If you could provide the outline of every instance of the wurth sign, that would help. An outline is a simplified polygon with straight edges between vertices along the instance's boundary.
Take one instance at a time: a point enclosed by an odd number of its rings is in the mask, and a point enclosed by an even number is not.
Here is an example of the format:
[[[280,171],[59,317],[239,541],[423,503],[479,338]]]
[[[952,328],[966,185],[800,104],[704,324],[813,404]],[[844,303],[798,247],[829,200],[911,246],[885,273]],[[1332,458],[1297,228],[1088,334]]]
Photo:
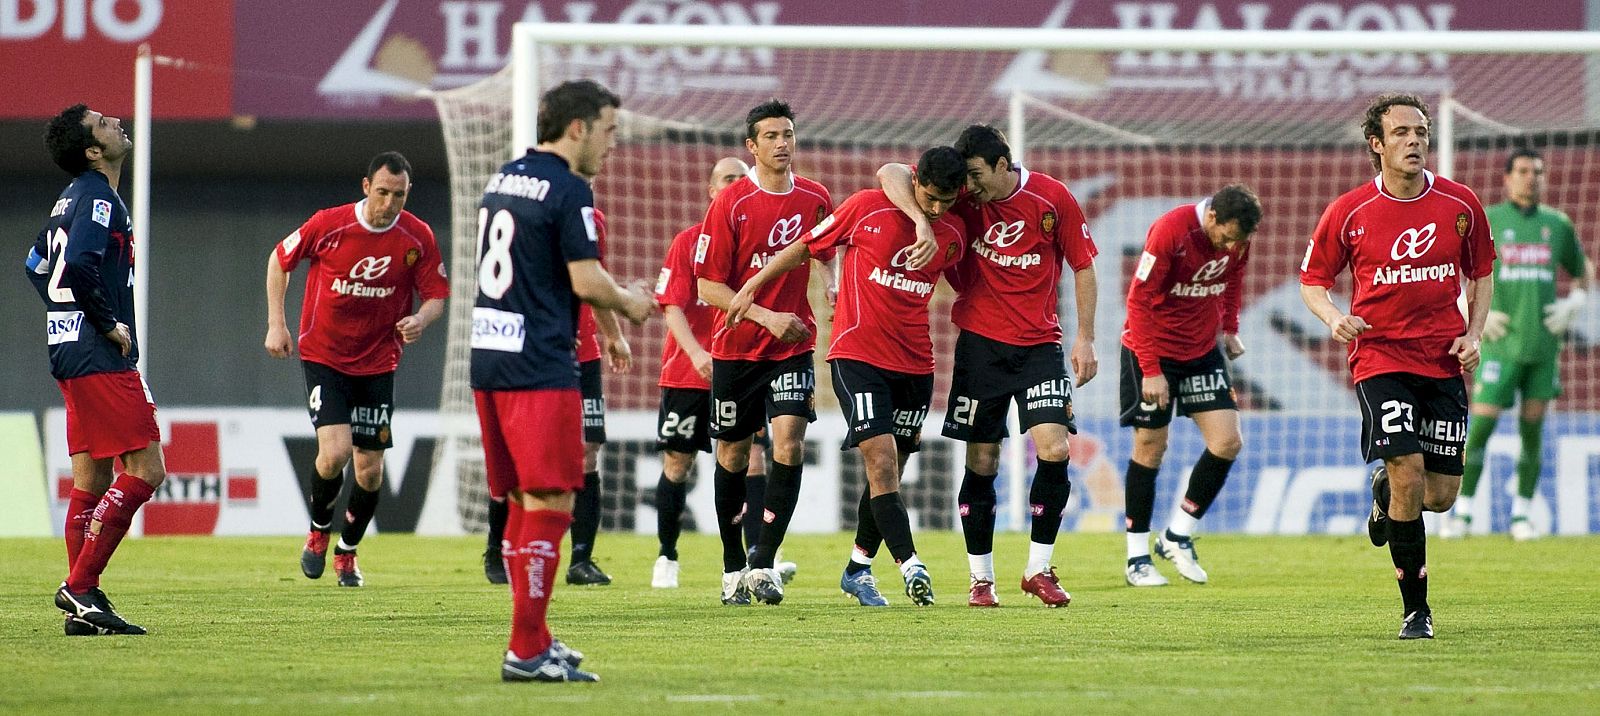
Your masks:
[[[167,476],[143,509],[143,533],[149,535],[213,535],[224,507],[255,507],[258,493],[258,478],[255,469],[223,469],[217,422],[174,422],[164,434],[167,439],[163,444]],[[64,510],[74,483],[69,470],[58,473],[56,499]]]

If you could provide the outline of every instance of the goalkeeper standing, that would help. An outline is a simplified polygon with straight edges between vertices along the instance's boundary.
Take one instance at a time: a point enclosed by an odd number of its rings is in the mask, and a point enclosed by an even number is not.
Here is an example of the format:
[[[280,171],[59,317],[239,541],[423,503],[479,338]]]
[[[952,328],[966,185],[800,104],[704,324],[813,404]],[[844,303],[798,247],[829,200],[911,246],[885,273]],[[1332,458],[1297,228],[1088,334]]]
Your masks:
[[[1571,220],[1562,211],[1539,203],[1546,183],[1545,166],[1541,154],[1531,149],[1517,149],[1506,161],[1504,179],[1507,200],[1485,210],[1500,249],[1494,272],[1495,292],[1483,333],[1482,360],[1474,380],[1461,495],[1442,536],[1457,537],[1468,532],[1478,480],[1483,471],[1486,445],[1502,410],[1510,408],[1519,392],[1522,397],[1518,423],[1521,446],[1516,469],[1518,482],[1510,530],[1513,539],[1524,540],[1539,536],[1528,516],[1541,471],[1542,427],[1549,402],[1561,393],[1557,361],[1563,337],[1595,287],[1595,264],[1582,255]],[[1564,298],[1556,298],[1556,266],[1579,279]]]

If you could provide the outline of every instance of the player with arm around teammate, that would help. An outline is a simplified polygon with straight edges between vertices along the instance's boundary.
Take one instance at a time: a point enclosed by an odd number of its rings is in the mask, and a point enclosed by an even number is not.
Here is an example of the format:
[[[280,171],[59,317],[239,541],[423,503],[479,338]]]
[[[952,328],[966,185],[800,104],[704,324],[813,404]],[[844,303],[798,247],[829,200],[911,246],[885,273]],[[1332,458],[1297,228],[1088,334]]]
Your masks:
[[[54,163],[74,179],[57,199],[25,262],[26,275],[39,293],[47,311],[47,344],[51,374],[63,394],[73,482],[64,529],[69,574],[54,594],[54,605],[65,614],[64,631],[67,636],[142,635],[146,630],[121,618],[100,586],[100,577],[130,526],[139,507],[149,500],[166,475],[154,400],[137,368],[138,352],[134,298],[134,237],[126,208],[117,193],[121,169],[133,146],[118,120],[78,104],[59,112],[48,124],[43,142]]]
[[[271,357],[286,358],[296,352],[285,319],[284,301],[290,274],[303,260],[309,264],[298,337],[307,394],[307,404],[319,447],[308,502],[310,525],[300,562],[305,577],[319,579],[325,567],[335,502],[342,488],[345,469],[354,457],[356,484],[350,495],[344,529],[333,552],[339,587],[361,587],[365,580],[357,564],[357,548],[376,511],[382,482],[384,451],[392,446],[393,379],[404,344],[414,342],[443,312],[450,285],[430,226],[404,209],[411,187],[411,166],[399,152],[384,152],[372,158],[362,181],[364,200],[319,211],[276,246],[266,262],[267,332],[264,344]],[[413,313],[414,294],[423,300]]]
[[[1493,239],[1482,206],[1469,188],[1425,170],[1431,125],[1425,102],[1412,95],[1381,95],[1369,106],[1362,125],[1369,156],[1379,175],[1335,200],[1326,208],[1310,241],[1301,269],[1301,295],[1308,308],[1329,328],[1332,339],[1349,345],[1349,360],[1361,412],[1364,460],[1382,462],[1372,472],[1373,504],[1367,527],[1374,546],[1388,545],[1404,605],[1399,639],[1433,638],[1422,511],[1445,512],[1455,502],[1462,474],[1467,405],[1463,373],[1475,369],[1480,359],[1479,340],[1492,297]],[[1328,296],[1338,274],[1349,268],[1354,291],[1348,314]],[[1464,319],[1456,306],[1465,280],[1468,316]]]
[[[1222,188],[1207,200],[1174,208],[1152,224],[1129,290],[1121,353],[1121,424],[1134,428],[1133,453],[1126,471],[1127,583],[1132,586],[1161,586],[1168,582],[1151,564],[1149,535],[1157,476],[1168,442],[1168,428],[1174,412],[1191,417],[1207,445],[1192,471],[1183,502],[1173,511],[1168,527],[1157,540],[1156,551],[1191,582],[1205,583],[1209,577],[1200,565],[1191,538],[1198,522],[1218,495],[1242,446],[1238,414],[1226,362],[1245,352],[1238,335],[1238,318],[1250,237],[1261,217],[1261,206],[1254,192],[1236,183]]]

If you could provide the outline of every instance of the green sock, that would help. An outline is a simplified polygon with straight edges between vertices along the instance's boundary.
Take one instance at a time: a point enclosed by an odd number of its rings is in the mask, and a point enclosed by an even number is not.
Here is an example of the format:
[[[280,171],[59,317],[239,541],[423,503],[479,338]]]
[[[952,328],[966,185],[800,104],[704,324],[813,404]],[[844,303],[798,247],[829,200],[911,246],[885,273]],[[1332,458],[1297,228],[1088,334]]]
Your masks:
[[[1469,497],[1474,496],[1483,470],[1487,443],[1495,428],[1498,417],[1474,414],[1470,416],[1466,443],[1464,451],[1464,473],[1459,494]]]
[[[1517,465],[1518,485],[1518,496],[1531,499],[1535,494],[1542,467],[1542,419],[1533,421],[1519,420],[1518,426],[1521,439],[1521,449]]]

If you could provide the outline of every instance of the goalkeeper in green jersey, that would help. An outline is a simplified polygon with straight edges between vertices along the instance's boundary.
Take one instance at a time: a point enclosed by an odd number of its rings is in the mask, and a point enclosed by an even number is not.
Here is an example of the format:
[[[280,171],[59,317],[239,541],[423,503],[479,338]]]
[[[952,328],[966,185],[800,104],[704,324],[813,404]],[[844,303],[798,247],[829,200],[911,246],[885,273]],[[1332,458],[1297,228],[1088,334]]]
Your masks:
[[[1565,333],[1595,287],[1595,264],[1582,255],[1571,220],[1563,212],[1539,203],[1546,181],[1543,158],[1532,149],[1517,149],[1506,161],[1504,179],[1507,200],[1485,210],[1495,236],[1497,253],[1492,304],[1482,336],[1481,362],[1474,379],[1465,454],[1465,471],[1454,512],[1447,519],[1441,536],[1458,537],[1470,531],[1475,495],[1484,466],[1486,445],[1503,410],[1511,407],[1518,393],[1522,394],[1518,428],[1522,444],[1517,464],[1518,487],[1512,510],[1511,535],[1518,540],[1534,539],[1539,532],[1529,520],[1530,506],[1541,473],[1542,427],[1549,402],[1560,394],[1557,359]],[[1556,296],[1557,266],[1576,279],[1565,299]]]

